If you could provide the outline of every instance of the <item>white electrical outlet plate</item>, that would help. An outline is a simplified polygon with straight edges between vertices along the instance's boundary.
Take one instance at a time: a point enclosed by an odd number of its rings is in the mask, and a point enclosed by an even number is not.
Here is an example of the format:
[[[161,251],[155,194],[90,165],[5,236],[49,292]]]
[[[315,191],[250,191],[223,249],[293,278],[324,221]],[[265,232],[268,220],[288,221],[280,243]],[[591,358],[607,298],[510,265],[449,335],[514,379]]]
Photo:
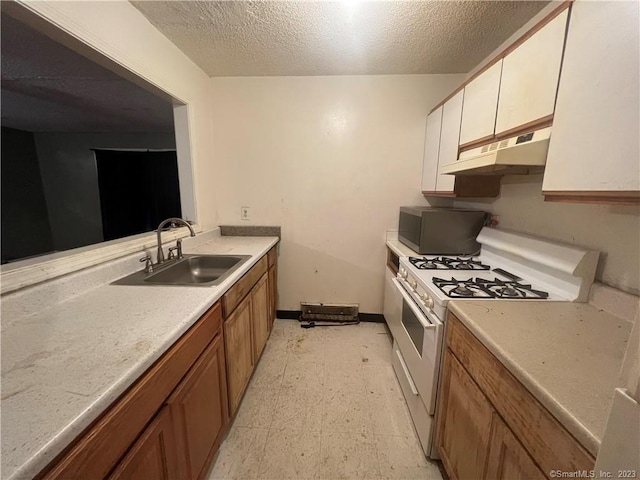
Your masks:
[[[250,219],[249,210],[250,210],[249,207],[244,207],[243,205],[241,208],[240,219],[243,220],[248,220]]]

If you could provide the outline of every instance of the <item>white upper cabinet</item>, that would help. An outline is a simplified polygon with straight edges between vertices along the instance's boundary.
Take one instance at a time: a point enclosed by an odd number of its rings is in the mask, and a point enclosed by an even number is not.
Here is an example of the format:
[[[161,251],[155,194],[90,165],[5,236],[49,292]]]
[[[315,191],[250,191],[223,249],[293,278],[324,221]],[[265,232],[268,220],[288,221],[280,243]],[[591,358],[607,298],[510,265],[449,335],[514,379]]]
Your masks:
[[[443,107],[440,142],[440,148],[438,160],[438,167],[457,161],[463,103],[464,92],[462,90],[447,101]],[[455,183],[455,175],[438,174],[436,178],[436,191],[441,192],[453,192]]]
[[[442,106],[427,116],[424,154],[423,163],[422,191],[427,192],[434,192],[436,189],[436,181],[440,143],[441,126],[442,118],[443,108]]]
[[[553,126],[543,184],[543,193],[557,197],[547,199],[562,200],[561,196],[592,197],[581,201],[605,200],[601,203],[619,203],[638,202],[640,186],[640,149],[638,138],[640,127],[639,97],[640,85],[640,40],[639,29],[640,7],[637,1],[577,1],[573,3]]]
[[[466,85],[464,89],[464,103],[462,113],[462,119],[459,143],[461,145],[480,140],[489,138],[494,135],[502,66],[502,60],[500,60]]]
[[[506,56],[503,60],[495,133],[499,135],[553,115],[560,72],[568,13],[567,8]]]

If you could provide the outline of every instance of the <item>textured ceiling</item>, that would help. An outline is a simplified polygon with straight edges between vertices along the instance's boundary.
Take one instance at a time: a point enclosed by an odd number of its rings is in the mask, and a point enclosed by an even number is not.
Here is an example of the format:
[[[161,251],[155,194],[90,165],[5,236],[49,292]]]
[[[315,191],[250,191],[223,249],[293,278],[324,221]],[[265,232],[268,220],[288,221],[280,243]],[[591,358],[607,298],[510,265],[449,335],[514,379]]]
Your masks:
[[[171,104],[122,78],[3,13],[1,19],[1,106],[2,126],[35,132],[173,132],[173,110]]]
[[[343,0],[338,2],[320,1],[145,1],[131,1],[157,28],[211,76],[328,75],[357,74],[432,74],[468,72],[546,5],[548,1],[371,1]]]

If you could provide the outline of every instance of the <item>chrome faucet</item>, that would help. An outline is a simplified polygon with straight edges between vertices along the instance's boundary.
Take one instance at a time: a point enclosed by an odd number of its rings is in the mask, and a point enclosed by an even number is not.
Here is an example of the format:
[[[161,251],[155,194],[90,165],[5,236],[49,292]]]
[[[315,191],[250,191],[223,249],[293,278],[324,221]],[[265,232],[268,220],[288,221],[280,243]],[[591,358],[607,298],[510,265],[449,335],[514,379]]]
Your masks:
[[[165,260],[164,253],[162,248],[161,237],[162,228],[169,223],[179,223],[189,228],[191,237],[196,236],[195,232],[192,227],[188,222],[183,219],[175,217],[173,217],[162,221],[159,225],[157,231],[157,264],[163,263]]]

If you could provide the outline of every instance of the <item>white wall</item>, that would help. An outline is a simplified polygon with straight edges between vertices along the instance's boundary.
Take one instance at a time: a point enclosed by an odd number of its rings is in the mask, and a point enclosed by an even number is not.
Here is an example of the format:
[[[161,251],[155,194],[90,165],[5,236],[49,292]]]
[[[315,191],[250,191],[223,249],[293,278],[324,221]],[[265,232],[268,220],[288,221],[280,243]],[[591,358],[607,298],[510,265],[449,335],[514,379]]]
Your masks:
[[[120,0],[105,1],[63,2],[19,2],[43,18],[50,24],[62,29],[103,55],[183,103],[187,103],[187,117],[190,129],[189,138],[180,137],[178,148],[179,164],[185,141],[189,141],[186,149],[191,151],[197,214],[197,222],[206,227],[218,225],[215,190],[210,184],[216,170],[212,155],[209,77],[163,35],[128,1]]]
[[[479,209],[483,209],[499,216],[498,220],[500,228],[505,228],[597,250],[601,252],[596,278],[604,283],[636,295],[640,295],[640,207],[576,204],[545,202],[541,193],[542,175],[535,176],[505,176],[502,181],[500,198],[492,200],[468,202],[456,201],[454,206]]]
[[[102,221],[96,160],[92,149],[127,149],[131,148],[158,149],[175,149],[175,138],[173,133],[164,134],[150,133],[38,133],[34,134],[35,141],[53,241],[54,250],[64,250],[97,243],[104,241],[102,227]]]
[[[420,192],[420,184],[426,116],[429,109],[462,81],[462,75],[409,75],[403,76],[264,77],[211,79],[214,147],[213,152],[218,165],[219,217],[221,224],[282,225],[282,237],[279,262],[279,309],[299,310],[300,301],[342,302],[359,303],[361,312],[381,313],[382,306],[385,253],[385,230],[397,228],[399,205],[426,204]],[[250,206],[250,222],[240,222],[240,206]]]

